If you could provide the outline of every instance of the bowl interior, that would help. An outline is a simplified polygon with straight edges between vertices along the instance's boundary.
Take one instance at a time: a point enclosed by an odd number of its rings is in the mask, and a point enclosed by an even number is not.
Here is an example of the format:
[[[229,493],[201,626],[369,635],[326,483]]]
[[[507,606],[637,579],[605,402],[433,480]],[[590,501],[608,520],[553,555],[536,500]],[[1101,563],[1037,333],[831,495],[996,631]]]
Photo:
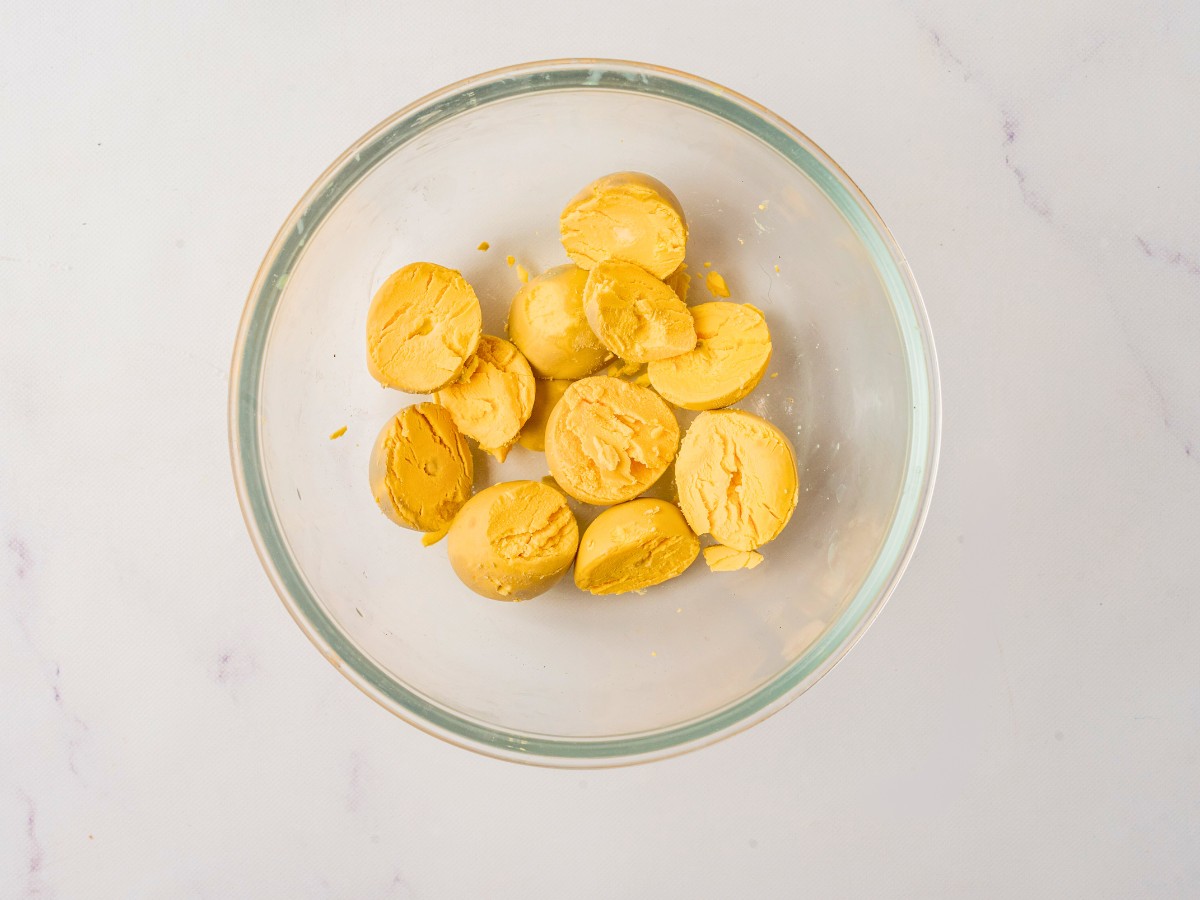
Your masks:
[[[897,312],[899,283],[872,223],[848,215],[834,177],[814,158],[809,172],[753,131],[735,124],[719,104],[754,119],[745,107],[693,86],[690,100],[624,72],[615,84],[585,79],[544,89],[482,88],[372,135],[329,177],[265,273],[244,363],[243,419],[258,429],[249,490],[253,516],[268,532],[268,565],[288,572],[281,580],[337,633],[328,652],[407,716],[481,740],[519,748],[541,739],[569,747],[668,735],[756,696],[801,665],[812,671],[847,639],[846,616],[864,617],[886,587],[916,523],[912,510],[897,524],[898,503],[913,486],[912,453],[916,405],[928,416],[929,396],[914,397],[914,370],[925,366],[923,346]],[[578,593],[568,577],[547,595],[520,605],[475,597],[453,576],[443,544],[424,549],[417,534],[398,529],[375,508],[367,482],[367,458],[379,427],[402,406],[423,399],[380,388],[366,373],[364,318],[373,291],[395,268],[419,259],[461,269],[483,303],[485,332],[503,336],[507,307],[520,282],[506,255],[533,274],[565,261],[556,222],[565,200],[591,179],[614,170],[646,171],[670,185],[684,206],[690,228],[691,304],[714,299],[704,285],[707,262],[724,276],[734,300],[753,303],[767,315],[775,347],[768,377],[740,406],[765,416],[792,437],[801,471],[800,505],[784,535],[764,549],[765,562],[754,571],[712,575],[699,560],[684,576],[643,594],[598,599]],[[516,448],[503,466],[476,454],[479,484],[546,475],[544,455]],[[596,512],[579,508],[581,527]]]

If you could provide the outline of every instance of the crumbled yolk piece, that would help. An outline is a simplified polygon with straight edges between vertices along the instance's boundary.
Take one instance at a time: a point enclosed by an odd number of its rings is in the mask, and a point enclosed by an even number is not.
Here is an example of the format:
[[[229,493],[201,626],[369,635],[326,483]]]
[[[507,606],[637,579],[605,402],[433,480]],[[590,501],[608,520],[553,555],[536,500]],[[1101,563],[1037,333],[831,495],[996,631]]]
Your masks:
[[[486,241],[482,241],[477,247],[477,251],[485,252],[490,249],[490,243]]]
[[[509,267],[513,267],[516,261],[514,256],[510,254],[506,256],[506,263]]]
[[[448,532],[448,528],[426,533],[421,538],[423,546],[429,547],[441,541]]]
[[[755,550],[738,550],[722,545],[714,545],[703,549],[704,559],[711,572],[727,572],[745,569],[753,569],[763,561],[762,555]]]
[[[516,272],[520,281],[524,284],[528,283],[529,279],[529,271],[522,265],[519,264],[515,266]]]
[[[729,290],[724,278],[716,270],[708,272],[705,279],[708,290],[716,297],[726,298],[730,296]]]
[[[345,435],[347,431],[347,426],[343,426],[333,431],[329,436],[329,440],[335,440]]]

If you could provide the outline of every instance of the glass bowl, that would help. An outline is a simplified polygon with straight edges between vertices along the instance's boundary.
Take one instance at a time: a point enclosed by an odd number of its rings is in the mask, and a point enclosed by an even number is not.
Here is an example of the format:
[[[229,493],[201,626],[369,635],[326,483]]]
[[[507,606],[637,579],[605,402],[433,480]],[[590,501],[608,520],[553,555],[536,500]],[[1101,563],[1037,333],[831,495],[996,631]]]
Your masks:
[[[616,765],[664,757],[707,744],[764,719],[807,689],[839,660],[880,611],[913,550],[930,499],[939,439],[939,393],[933,343],[917,286],[898,246],[866,198],[834,162],[793,126],[744,97],[694,76],[639,63],[575,59],[518,65],[453,84],[400,111],[357,142],[316,181],[282,227],[255,279],[239,329],[231,373],[230,422],[232,467],[248,529],[270,579],[302,630],[339,671],[387,710],[446,741],[503,759],[559,766]],[[685,575],[640,595],[599,598],[577,592],[568,576],[552,592],[519,605],[480,599],[457,581],[441,543],[429,548],[378,512],[367,484],[368,456],[378,429],[400,408],[419,399],[381,388],[367,374],[363,323],[373,290],[395,269],[413,260],[431,260],[461,270],[482,299],[485,333],[501,334],[521,265],[533,274],[566,261],[556,230],[560,209],[579,188],[600,175],[619,170],[645,171],[668,183],[684,206],[690,228],[691,304],[711,299],[704,283],[707,263],[722,274],[733,296],[765,311],[775,346],[769,377],[739,406],[762,414],[792,437],[801,471],[800,503],[791,523],[755,570],[715,575],[699,559]],[[477,485],[546,475],[544,455],[516,448],[502,467],[477,455]]]

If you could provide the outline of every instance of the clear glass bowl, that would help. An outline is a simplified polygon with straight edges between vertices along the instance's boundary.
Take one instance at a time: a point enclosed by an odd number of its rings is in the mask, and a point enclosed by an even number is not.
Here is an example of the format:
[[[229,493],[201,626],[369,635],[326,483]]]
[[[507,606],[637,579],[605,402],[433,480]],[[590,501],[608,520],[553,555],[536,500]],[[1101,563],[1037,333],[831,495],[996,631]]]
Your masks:
[[[933,344],[918,289],[900,250],[868,201],[836,164],[791,125],[744,97],[696,77],[648,65],[604,60],[564,60],[516,66],[456,83],[402,110],[356,143],[319,178],[284,224],[257,274],[240,327],[231,372],[231,451],[237,488],[251,537],[273,583],[300,627],[336,668],[381,705],[418,727],[453,743],[508,760],[565,766],[617,765],[667,756],[712,742],[768,717],[813,684],[847,651],[880,610],[911,554],[929,502],[939,439],[939,395]],[[761,413],[792,436],[803,480],[797,514],[755,571],[712,575],[700,560],[683,576],[640,595],[596,599],[576,592],[569,577],[547,595],[519,605],[480,599],[457,582],[441,544],[428,549],[377,511],[367,484],[368,454],[379,427],[412,397],[379,388],[366,373],[363,321],[374,289],[391,271],[413,260],[431,260],[461,270],[482,298],[486,333],[503,334],[507,307],[520,282],[506,254],[533,273],[566,261],[558,240],[557,217],[566,200],[594,177],[617,170],[645,171],[665,181],[682,201],[690,226],[691,303],[707,300],[705,261],[725,276],[734,300],[752,302],[766,313],[774,341],[771,375],[739,406]],[[489,482],[545,475],[544,456],[517,448],[502,467],[477,456],[481,478]]]

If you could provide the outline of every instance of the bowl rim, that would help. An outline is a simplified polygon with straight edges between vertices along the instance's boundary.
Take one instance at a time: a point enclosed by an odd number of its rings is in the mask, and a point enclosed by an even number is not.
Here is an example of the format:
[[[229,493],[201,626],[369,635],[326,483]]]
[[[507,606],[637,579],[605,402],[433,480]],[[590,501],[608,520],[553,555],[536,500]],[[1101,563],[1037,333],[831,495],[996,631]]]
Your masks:
[[[614,767],[666,758],[700,748],[747,729],[779,711],[823,677],[855,645],[885,605],[908,564],[928,513],[939,457],[941,433],[940,381],[933,337],[920,291],[902,250],[870,201],[835,161],[790,123],[743,95],[704,78],[653,64],[602,58],[565,58],[528,62],[483,72],[440,88],[397,111],[357,140],[322,173],[292,210],[270,246],[256,275],[240,320],[231,363],[228,413],[230,458],[241,512],[261,564],[290,615],[325,658],[367,696],[410,724],[449,743],[501,760],[564,768]],[[275,310],[288,276],[317,226],[349,190],[391,152],[425,130],[479,106],[530,93],[582,89],[616,90],[656,96],[710,113],[768,144],[818,185],[868,247],[892,305],[905,349],[912,410],[905,474],[886,537],[861,586],[836,620],[790,665],[756,689],[707,714],[654,731],[600,738],[568,738],[506,731],[455,712],[394,679],[354,645],[311,593],[275,516],[262,463],[258,410],[264,352]]]

